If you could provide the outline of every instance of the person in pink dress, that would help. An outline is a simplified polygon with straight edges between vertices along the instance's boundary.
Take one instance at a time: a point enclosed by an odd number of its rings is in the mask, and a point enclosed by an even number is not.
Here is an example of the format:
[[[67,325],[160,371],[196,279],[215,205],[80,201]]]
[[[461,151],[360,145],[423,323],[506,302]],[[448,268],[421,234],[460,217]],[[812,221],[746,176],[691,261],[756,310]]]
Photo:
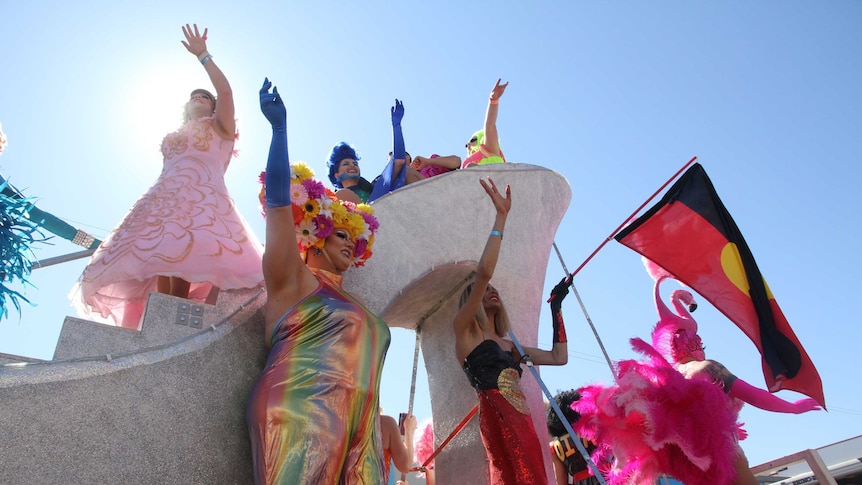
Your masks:
[[[70,294],[71,301],[83,318],[139,330],[148,293],[154,291],[213,304],[219,289],[253,288],[263,281],[261,262],[262,247],[245,220],[239,213],[225,186],[224,175],[235,152],[234,145],[237,135],[231,86],[207,49],[207,29],[201,34],[197,28],[187,25],[183,27],[185,48],[201,63],[215,88],[217,97],[204,89],[194,89],[185,107],[184,126],[164,138],[161,149],[164,159],[162,171],[155,183],[133,206],[125,217],[98,248]]]

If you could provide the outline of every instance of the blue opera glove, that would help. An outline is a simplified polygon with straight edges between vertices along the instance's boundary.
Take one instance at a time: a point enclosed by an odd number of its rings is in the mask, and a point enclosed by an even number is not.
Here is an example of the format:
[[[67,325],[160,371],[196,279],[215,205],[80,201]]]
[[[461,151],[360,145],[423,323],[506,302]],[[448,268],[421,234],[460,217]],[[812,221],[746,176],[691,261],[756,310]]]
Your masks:
[[[406,159],[406,150],[402,132],[401,124],[404,114],[404,110],[403,103],[396,99],[395,102],[395,106],[391,108],[391,116],[393,131],[393,139],[394,143],[392,160]]]
[[[271,125],[273,130],[266,171],[266,204],[267,208],[286,206],[290,206],[290,170],[286,126],[286,110],[283,101],[276,88],[269,92],[272,83],[266,77],[260,92],[260,100],[261,110]]]
[[[286,132],[286,109],[284,105],[283,100],[279,95],[275,86],[270,94],[269,90],[272,84],[266,77],[260,92],[260,102],[261,110],[269,122],[274,130],[281,130]]]

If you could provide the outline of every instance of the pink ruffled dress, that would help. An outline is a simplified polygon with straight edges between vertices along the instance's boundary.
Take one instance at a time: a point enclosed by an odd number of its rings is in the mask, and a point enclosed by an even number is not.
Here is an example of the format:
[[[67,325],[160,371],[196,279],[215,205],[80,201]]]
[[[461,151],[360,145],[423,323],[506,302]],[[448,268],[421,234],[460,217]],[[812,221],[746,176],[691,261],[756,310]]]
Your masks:
[[[223,290],[256,287],[262,283],[262,246],[236,207],[225,186],[224,175],[234,152],[234,140],[224,140],[213,129],[213,118],[203,118],[189,122],[164,138],[161,148],[164,159],[163,169],[155,184],[134,204],[127,215],[99,247],[70,294],[72,303],[83,318],[138,330],[148,293],[157,289],[157,276],[173,276],[183,278],[191,283],[189,298],[203,302],[213,285]]]

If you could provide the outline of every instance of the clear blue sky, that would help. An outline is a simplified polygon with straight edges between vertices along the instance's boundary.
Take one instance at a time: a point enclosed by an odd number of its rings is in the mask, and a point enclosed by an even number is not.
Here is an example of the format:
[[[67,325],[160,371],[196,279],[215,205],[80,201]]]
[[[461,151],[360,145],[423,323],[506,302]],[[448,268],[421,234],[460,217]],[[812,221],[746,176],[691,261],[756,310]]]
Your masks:
[[[769,413],[746,405],[741,416],[751,435],[742,444],[752,464],[862,434],[862,400],[854,360],[862,334],[858,320],[860,209],[857,194],[860,186],[862,53],[862,4],[854,1],[666,2],[403,2],[180,2],[156,0],[127,6],[108,2],[4,2],[0,35],[0,118],[10,143],[0,160],[3,174],[27,194],[40,197],[38,206],[104,237],[159,174],[161,137],[179,126],[181,107],[193,87],[210,86],[201,66],[180,44],[182,23],[209,27],[209,50],[229,78],[235,93],[241,152],[227,173],[228,189],[262,240],[263,226],[257,207],[257,175],[265,163],[270,131],[257,106],[257,92],[265,75],[276,83],[288,106],[291,159],[306,161],[321,175],[329,148],[341,139],[354,143],[361,152],[364,174],[379,172],[391,147],[389,108],[396,97],[405,102],[404,135],[411,154],[462,154],[465,141],[481,124],[488,93],[498,76],[511,83],[501,103],[499,123],[502,145],[509,160],[551,167],[569,179],[574,197],[555,239],[570,269],[576,267],[632,211],[693,155],[698,157],[742,231],[780,305],[821,374],[830,411],[797,416]],[[627,339],[647,336],[655,321],[650,282],[636,253],[612,242],[574,280],[612,359],[632,358]],[[37,304],[0,322],[0,352],[50,359],[63,318],[72,312],[66,296],[85,264],[81,261],[34,271],[28,296]],[[740,377],[763,388],[759,354],[739,330],[702,300],[696,317],[709,355]],[[572,297],[565,305],[571,356],[568,366],[542,371],[552,392],[612,378],[591,333]],[[407,407],[414,334],[395,328],[384,376],[382,406],[394,415]],[[420,420],[431,415],[425,377],[421,370],[415,411]],[[59,239],[36,253],[42,259],[79,249]],[[552,254],[545,293],[564,275]],[[538,344],[550,347],[549,316],[543,311]],[[784,390],[778,396],[793,401],[801,396]]]

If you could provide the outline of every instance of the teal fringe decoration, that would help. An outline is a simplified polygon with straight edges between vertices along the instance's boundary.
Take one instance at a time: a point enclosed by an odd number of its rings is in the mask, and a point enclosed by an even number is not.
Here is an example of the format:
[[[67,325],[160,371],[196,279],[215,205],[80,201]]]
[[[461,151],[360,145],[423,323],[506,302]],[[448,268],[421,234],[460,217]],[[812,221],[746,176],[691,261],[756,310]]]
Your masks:
[[[34,305],[20,292],[11,288],[6,284],[17,283],[24,287],[36,287],[28,281],[35,258],[31,248],[34,243],[47,241],[44,235],[40,230],[39,226],[30,220],[27,216],[34,203],[31,197],[11,197],[0,193],[0,319],[8,316],[10,302],[21,316],[21,301]],[[8,181],[0,184],[0,192],[8,186]]]

